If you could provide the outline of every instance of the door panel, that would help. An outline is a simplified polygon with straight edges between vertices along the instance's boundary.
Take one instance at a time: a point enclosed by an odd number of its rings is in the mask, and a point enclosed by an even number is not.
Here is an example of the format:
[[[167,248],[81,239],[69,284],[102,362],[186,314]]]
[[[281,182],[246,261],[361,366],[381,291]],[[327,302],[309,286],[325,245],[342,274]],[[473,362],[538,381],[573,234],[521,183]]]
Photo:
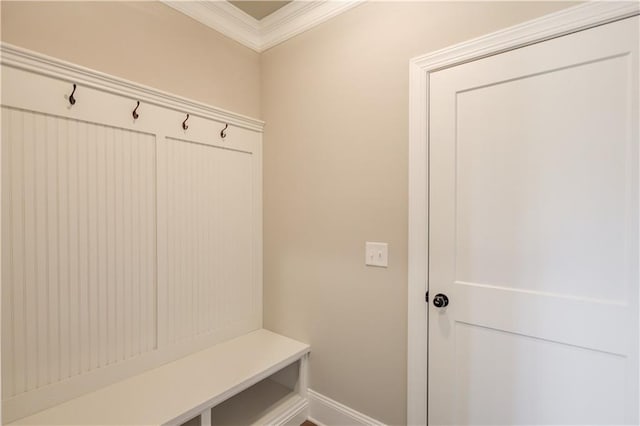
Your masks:
[[[612,391],[625,379],[625,358],[619,355],[488,328],[456,322],[456,393],[461,399],[457,403],[459,424],[504,424],[507,418],[509,424],[619,424],[624,423],[624,400]],[[585,404],[586,400],[597,401],[597,404]],[[487,362],[491,362],[491,368],[487,368]],[[537,374],[527,374],[533,370]]]
[[[637,422],[638,302],[638,17],[628,19],[430,74],[429,294],[445,293],[451,302],[446,308],[429,307],[429,419],[432,424],[614,423]]]

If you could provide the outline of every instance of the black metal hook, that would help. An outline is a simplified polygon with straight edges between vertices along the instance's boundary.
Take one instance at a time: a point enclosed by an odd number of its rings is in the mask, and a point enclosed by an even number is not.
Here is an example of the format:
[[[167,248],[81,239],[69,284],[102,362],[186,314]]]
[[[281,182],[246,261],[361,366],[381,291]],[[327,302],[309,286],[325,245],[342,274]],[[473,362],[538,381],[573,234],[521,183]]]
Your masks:
[[[74,94],[76,90],[76,85],[74,82],[73,86],[73,90],[68,99],[71,105],[74,105],[76,102],[76,98],[75,100]]]
[[[220,135],[222,139],[226,138],[226,129],[227,129],[229,125],[227,124],[226,123],[224,129],[221,130]]]
[[[134,120],[139,118],[139,113],[138,115],[137,110],[140,104],[140,101],[137,101],[137,105],[134,110],[133,109],[132,115],[134,119]]]
[[[188,119],[189,119],[189,114],[187,114],[186,117],[187,118],[183,121],[182,126],[183,129],[186,130],[188,129],[188,125],[186,124]]]

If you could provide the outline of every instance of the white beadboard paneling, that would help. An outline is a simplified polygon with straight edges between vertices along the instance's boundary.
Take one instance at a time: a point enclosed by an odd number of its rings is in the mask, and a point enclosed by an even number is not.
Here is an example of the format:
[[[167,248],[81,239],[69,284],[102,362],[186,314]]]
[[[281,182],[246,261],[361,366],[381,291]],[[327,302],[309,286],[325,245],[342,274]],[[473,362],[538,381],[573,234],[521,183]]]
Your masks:
[[[168,137],[159,150],[164,176],[159,181],[159,196],[167,206],[166,217],[159,232],[166,236],[166,254],[160,266],[166,277],[163,286],[166,295],[167,336],[168,343],[175,343],[217,330],[229,324],[247,320],[254,315],[253,304],[255,294],[254,251],[255,239],[253,234],[254,206],[253,153],[228,149]]]
[[[3,167],[3,210],[5,219],[2,236],[8,254],[3,259],[3,312],[5,316],[3,340],[4,395],[11,397],[105,366],[109,363],[128,359],[151,349],[147,342],[155,340],[155,323],[146,319],[144,329],[150,336],[142,337],[142,317],[134,312],[152,312],[155,306],[156,286],[154,273],[146,273],[144,282],[138,272],[138,264],[153,265],[155,257],[155,239],[147,237],[150,227],[135,226],[143,223],[155,228],[155,212],[153,206],[141,209],[136,206],[155,202],[155,136],[4,107],[2,148],[8,159]],[[113,200],[121,200],[111,228],[99,226],[99,206],[109,206],[108,185],[115,181]],[[107,295],[114,285],[120,289],[121,300],[112,300],[113,316],[121,318],[118,328],[108,337],[109,319],[106,310],[108,296],[99,303],[99,294]],[[108,266],[108,253],[102,264],[104,271],[100,280],[98,252],[106,252],[109,231],[118,235],[112,251],[119,254],[118,263]],[[110,147],[117,161],[118,175],[106,173],[110,157],[103,154]],[[108,346],[113,344],[122,350],[117,358],[109,359],[106,355]],[[121,272],[119,279],[109,280],[104,277],[117,277],[116,268]]]
[[[2,229],[3,249],[2,323],[3,421],[8,422],[261,327],[262,298],[261,145],[262,123],[146,88],[50,58],[2,44]],[[67,98],[73,82],[77,84],[77,103],[70,107]],[[142,107],[140,119],[132,121],[131,110],[139,98]],[[180,126],[187,112],[191,114],[187,132]],[[225,140],[219,136],[227,121],[230,125]]]

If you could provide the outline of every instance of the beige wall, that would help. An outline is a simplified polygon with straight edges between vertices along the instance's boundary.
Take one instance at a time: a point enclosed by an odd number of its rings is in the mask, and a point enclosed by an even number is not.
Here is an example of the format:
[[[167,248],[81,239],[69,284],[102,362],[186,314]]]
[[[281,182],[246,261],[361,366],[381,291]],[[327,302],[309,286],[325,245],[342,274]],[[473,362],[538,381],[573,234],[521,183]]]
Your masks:
[[[371,2],[360,6],[262,54],[262,112],[266,123],[264,159],[265,265],[265,326],[273,330],[310,343],[312,347],[310,388],[388,424],[404,424],[406,405],[408,124],[408,59],[566,7],[568,3],[480,2]],[[389,269],[364,267],[364,244],[366,240],[389,242]]]
[[[90,1],[68,2],[15,2],[2,0],[1,40],[110,74],[252,117],[260,118],[260,59],[259,54],[159,2],[102,2]]]

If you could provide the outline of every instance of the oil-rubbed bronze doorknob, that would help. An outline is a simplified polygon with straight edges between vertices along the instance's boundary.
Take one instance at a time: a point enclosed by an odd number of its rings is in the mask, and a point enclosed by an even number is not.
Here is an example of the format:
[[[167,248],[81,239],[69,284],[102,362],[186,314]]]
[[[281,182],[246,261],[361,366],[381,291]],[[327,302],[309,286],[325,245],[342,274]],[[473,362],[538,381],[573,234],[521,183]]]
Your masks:
[[[434,296],[433,302],[434,306],[438,308],[446,307],[449,303],[449,300],[447,296],[443,294],[440,293]]]

